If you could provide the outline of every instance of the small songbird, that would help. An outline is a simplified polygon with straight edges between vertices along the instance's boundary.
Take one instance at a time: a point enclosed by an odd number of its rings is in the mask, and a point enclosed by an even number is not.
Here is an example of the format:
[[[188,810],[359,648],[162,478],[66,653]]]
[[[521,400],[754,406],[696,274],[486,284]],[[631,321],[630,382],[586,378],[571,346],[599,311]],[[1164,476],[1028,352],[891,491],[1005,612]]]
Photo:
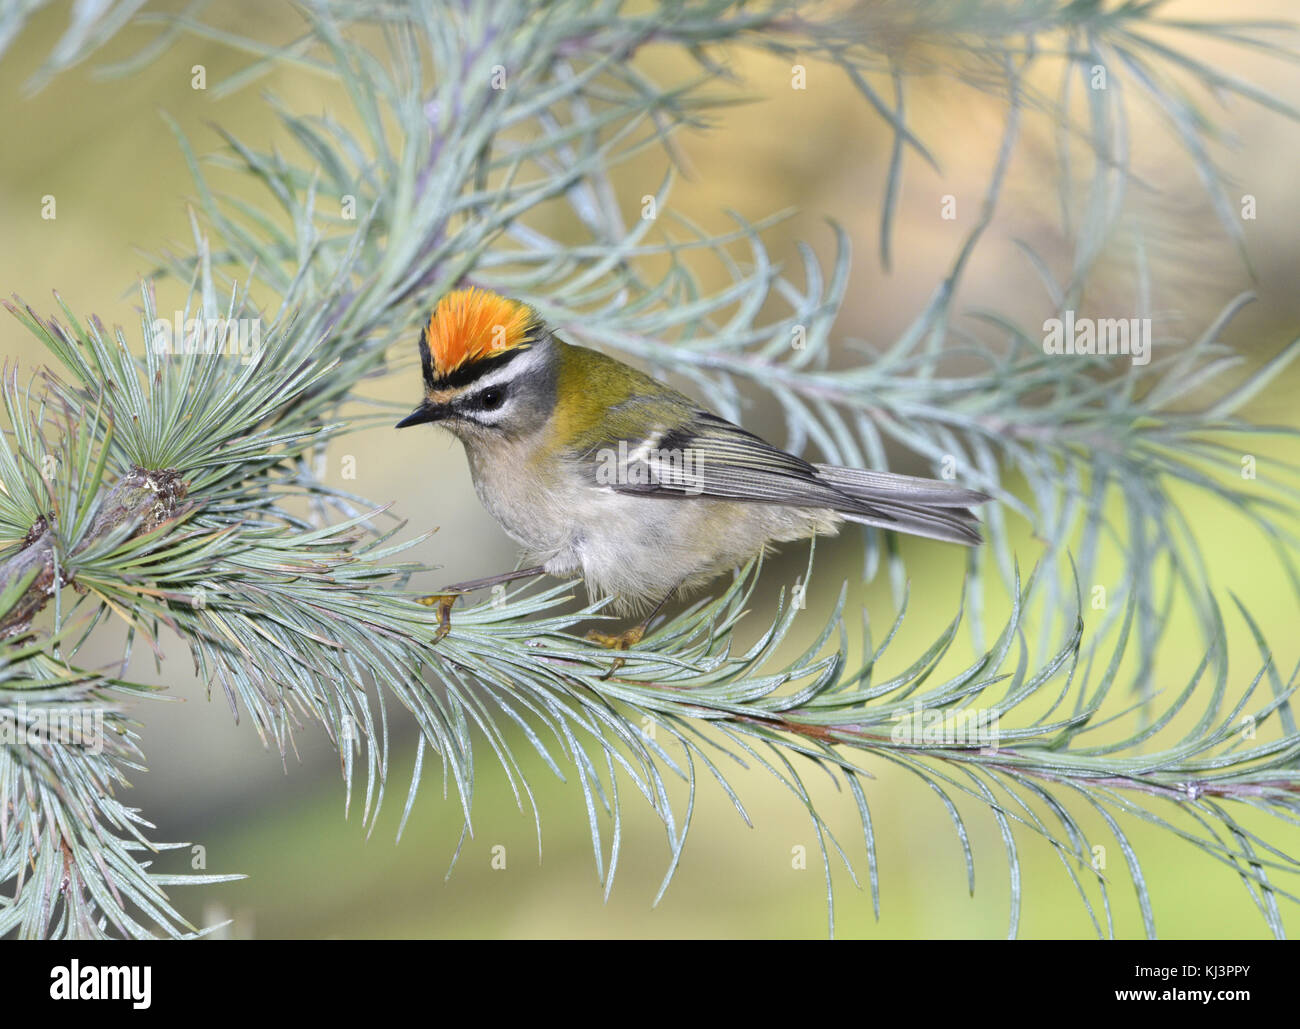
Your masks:
[[[991,498],[980,492],[938,480],[807,462],[712,414],[683,394],[610,356],[559,340],[528,305],[473,287],[449,293],[439,301],[419,339],[425,398],[397,427],[439,422],[463,441],[478,497],[536,567],[450,588],[444,599],[468,589],[526,575],[581,576],[594,597],[612,596],[618,612],[643,611],[749,561],[771,544],[833,534],[844,520],[966,545],[979,544],[978,520],[968,508]],[[443,606],[444,633],[450,603]]]

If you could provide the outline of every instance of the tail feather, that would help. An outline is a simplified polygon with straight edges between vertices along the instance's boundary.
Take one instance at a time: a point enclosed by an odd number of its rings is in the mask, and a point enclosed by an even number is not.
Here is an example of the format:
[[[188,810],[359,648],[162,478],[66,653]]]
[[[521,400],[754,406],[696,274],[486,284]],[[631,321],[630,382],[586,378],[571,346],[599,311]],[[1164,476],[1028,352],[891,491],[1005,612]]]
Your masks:
[[[983,538],[976,527],[978,523],[951,517],[952,509],[939,509],[910,506],[880,505],[889,517],[876,517],[850,511],[840,512],[846,520],[857,523],[963,545],[979,545]]]
[[[865,500],[891,502],[913,502],[928,506],[966,508],[992,499],[988,494],[939,480],[893,473],[821,464],[815,466],[819,478],[847,493]]]
[[[818,477],[853,499],[866,502],[884,517],[863,513],[860,509],[848,508],[841,511],[845,518],[853,522],[965,545],[976,545],[982,542],[977,516],[967,508],[991,500],[989,495],[942,481],[898,474],[825,465],[815,465]]]

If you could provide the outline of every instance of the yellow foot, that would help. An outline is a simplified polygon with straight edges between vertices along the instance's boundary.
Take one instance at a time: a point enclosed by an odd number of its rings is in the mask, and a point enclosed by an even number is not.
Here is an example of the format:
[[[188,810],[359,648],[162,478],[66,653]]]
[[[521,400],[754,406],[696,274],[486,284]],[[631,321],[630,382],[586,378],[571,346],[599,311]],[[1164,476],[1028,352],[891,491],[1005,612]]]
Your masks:
[[[431,644],[436,644],[444,638],[450,630],[451,626],[450,618],[452,607],[456,601],[464,593],[457,591],[449,591],[416,598],[417,603],[427,606],[438,606],[439,623],[431,640]]]
[[[591,630],[586,635],[587,639],[607,649],[618,650],[627,650],[641,641],[646,631],[646,625],[642,624],[622,633],[614,634],[606,634]],[[607,679],[613,675],[626,663],[624,658],[620,656],[614,658],[609,669],[600,678]]]
[[[616,634],[607,634],[591,630],[586,635],[586,639],[596,643],[607,649],[626,650],[640,642],[646,631],[645,625],[639,625],[622,633]]]

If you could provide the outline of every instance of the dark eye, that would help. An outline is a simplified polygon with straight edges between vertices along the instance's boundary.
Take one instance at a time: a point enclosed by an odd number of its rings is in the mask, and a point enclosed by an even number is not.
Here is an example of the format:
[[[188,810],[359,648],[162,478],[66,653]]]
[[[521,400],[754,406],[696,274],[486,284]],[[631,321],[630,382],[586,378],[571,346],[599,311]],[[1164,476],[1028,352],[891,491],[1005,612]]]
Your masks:
[[[489,387],[480,393],[478,399],[480,407],[485,410],[494,410],[500,408],[504,401],[505,397],[505,390],[500,387]]]

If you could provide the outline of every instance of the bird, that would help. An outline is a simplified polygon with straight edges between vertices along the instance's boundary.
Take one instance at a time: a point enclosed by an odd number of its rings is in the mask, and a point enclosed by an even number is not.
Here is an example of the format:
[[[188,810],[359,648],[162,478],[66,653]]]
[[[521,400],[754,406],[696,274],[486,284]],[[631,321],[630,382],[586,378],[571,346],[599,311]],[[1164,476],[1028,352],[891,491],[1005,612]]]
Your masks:
[[[449,291],[438,300],[418,338],[424,395],[397,429],[429,423],[447,429],[463,443],[477,497],[506,533],[521,546],[527,568],[455,585],[420,601],[440,608],[439,640],[448,631],[451,605],[458,596],[489,585],[538,574],[582,579],[593,599],[609,598],[616,614],[656,613],[670,596],[687,594],[779,544],[835,533],[846,521],[972,547],[982,541],[973,508],[991,497],[948,481],[806,461],[713,413],[682,393],[612,356],[561,340],[530,305],[477,286]],[[591,637],[623,649],[639,641],[650,619],[624,634]]]

